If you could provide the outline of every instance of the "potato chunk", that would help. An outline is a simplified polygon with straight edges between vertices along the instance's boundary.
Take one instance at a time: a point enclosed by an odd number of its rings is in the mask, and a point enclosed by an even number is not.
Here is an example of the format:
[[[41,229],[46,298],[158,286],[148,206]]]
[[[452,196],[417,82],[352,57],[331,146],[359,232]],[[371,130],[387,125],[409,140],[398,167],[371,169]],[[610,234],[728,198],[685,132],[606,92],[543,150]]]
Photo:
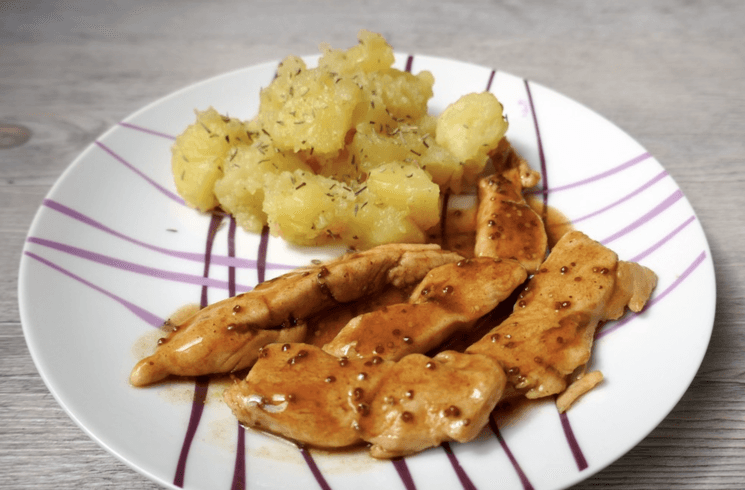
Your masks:
[[[172,170],[177,191],[187,204],[202,211],[207,211],[217,206],[218,202],[213,189],[215,182],[222,177],[226,157],[235,145],[250,142],[244,124],[240,120],[220,115],[213,107],[201,112],[196,112],[197,120],[178,136],[172,148]]]
[[[467,94],[462,97],[455,103],[449,106],[438,118],[436,142],[447,150],[464,165],[464,178],[470,182],[483,170],[486,164],[489,152],[495,149],[506,132],[508,125],[502,114],[503,109],[501,104],[493,94],[489,92]]]

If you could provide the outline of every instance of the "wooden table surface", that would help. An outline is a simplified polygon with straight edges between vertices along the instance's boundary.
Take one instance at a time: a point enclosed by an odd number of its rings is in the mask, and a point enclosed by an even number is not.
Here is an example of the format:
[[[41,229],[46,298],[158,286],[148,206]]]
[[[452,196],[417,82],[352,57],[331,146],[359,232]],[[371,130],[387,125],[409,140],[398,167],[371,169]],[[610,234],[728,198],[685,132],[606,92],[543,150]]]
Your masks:
[[[361,27],[383,33],[396,50],[454,58],[492,67],[547,85],[601,113],[629,133],[663,164],[690,200],[707,235],[716,267],[718,298],[713,337],[700,370],[686,394],[664,421],[634,449],[576,488],[745,488],[745,341],[744,300],[745,190],[745,1],[713,1],[535,2],[471,0],[382,2],[377,0],[270,1],[153,2],[140,0],[109,2],[0,1],[0,127],[19,125],[31,130],[28,142],[0,152],[0,488],[123,489],[158,487],[97,446],[59,407],[37,373],[22,335],[17,298],[18,267],[25,236],[35,213],[50,187],[75,157],[107,129],[146,104],[187,85],[224,72],[294,54],[313,54],[322,41],[337,47],[350,47]]]

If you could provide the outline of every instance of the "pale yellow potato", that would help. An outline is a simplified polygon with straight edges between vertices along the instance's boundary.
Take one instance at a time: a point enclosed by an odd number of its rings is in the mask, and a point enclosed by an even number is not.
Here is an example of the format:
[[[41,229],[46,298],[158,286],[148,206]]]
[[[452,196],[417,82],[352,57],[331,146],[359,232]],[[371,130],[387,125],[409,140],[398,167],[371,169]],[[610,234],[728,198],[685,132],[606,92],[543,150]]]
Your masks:
[[[360,90],[352,78],[334,77],[326,72],[307,68],[301,58],[289,57],[282,62],[278,68],[277,77],[270,85],[261,91],[260,100],[260,110],[257,120],[264,131],[270,135],[276,147],[283,150],[299,151],[312,149],[320,154],[332,154],[341,150],[344,146],[346,134],[350,127],[353,113],[361,98]]]
[[[395,163],[380,166],[370,172],[366,184],[371,193],[385,206],[393,207],[405,212],[407,219],[413,222],[422,230],[426,230],[438,222],[440,213],[439,208],[440,189],[421,168],[411,165],[402,165]]]
[[[224,164],[229,152],[238,145],[250,143],[250,137],[243,122],[237,119],[222,116],[213,107],[201,112],[196,112],[196,121],[178,136],[172,148],[172,171],[177,191],[189,206],[205,211],[209,210],[218,205],[213,188],[216,181],[223,176]]]
[[[361,30],[358,34],[358,44],[346,50],[334,49],[325,44],[320,47],[323,53],[318,65],[321,71],[335,73],[341,75],[347,75],[359,72],[371,73],[380,70],[391,67],[395,60],[392,50],[382,35],[365,30]]]
[[[503,107],[494,94],[487,92],[467,94],[451,105],[441,114],[437,121],[436,136],[436,142],[447,150],[463,164],[464,177],[469,183],[474,181],[477,175],[483,171],[488,159],[488,153],[495,149],[509,127],[503,115]]]
[[[297,170],[293,172],[286,171],[272,178],[265,184],[263,209],[267,212],[269,225],[273,233],[289,241],[305,245],[317,245],[341,240],[358,248],[368,248],[374,245],[399,240],[415,243],[425,241],[424,231],[439,221],[439,187],[431,181],[426,173],[421,168],[394,163],[379,167],[373,171],[365,182],[347,184],[307,171]]]
[[[197,121],[179,136],[173,152],[173,171],[178,191],[190,205],[206,211],[218,206],[233,215],[242,228],[256,232],[268,224],[272,233],[296,244],[313,245],[340,241],[352,247],[362,249],[389,242],[425,242],[427,231],[439,222],[442,191],[460,193],[483,169],[490,152],[495,150],[507,127],[498,101],[490,94],[470,94],[446,109],[440,118],[429,115],[427,104],[433,93],[434,77],[427,71],[414,74],[395,69],[393,50],[381,35],[361,30],[358,44],[344,51],[324,46],[317,67],[310,68],[298,57],[290,56],[283,60],[272,83],[261,91],[259,113],[247,123],[223,117],[212,109],[197,114]]]
[[[260,232],[267,221],[267,215],[263,208],[265,195],[264,190],[271,178],[284,171],[302,170],[313,172],[301,156],[291,151],[279,151],[271,145],[271,139],[260,131],[254,134],[254,140],[251,145],[236,146],[225,160],[223,176],[215,182],[214,193],[221,207],[227,212],[234,216],[239,226],[248,231]],[[246,126],[252,130],[256,126],[251,123]]]
[[[307,245],[322,243],[330,232],[330,224],[338,222],[337,215],[343,214],[353,192],[333,188],[335,181],[313,173],[300,170],[292,172],[287,171],[273,177],[266,185],[264,207],[268,216],[268,222],[273,233],[291,242]]]

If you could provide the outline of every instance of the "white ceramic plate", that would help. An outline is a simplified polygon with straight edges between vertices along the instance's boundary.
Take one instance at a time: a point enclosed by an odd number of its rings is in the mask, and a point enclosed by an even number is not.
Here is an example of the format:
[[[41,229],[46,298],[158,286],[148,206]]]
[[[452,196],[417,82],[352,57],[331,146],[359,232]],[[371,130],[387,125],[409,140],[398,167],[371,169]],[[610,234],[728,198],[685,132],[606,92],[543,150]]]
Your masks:
[[[491,69],[434,57],[398,55],[396,67],[432,71],[436,80],[431,112],[437,113],[466,92],[492,90],[503,104],[510,123],[508,138],[544,177],[548,204],[561,210],[581,230],[615,250],[622,259],[638,261],[657,272],[660,282],[647,311],[604,326],[599,333],[592,367],[603,371],[606,381],[561,418],[550,401],[503,418],[472,443],[447,445],[395,462],[371,460],[364,451],[336,454],[301,451],[286,442],[240,428],[219,396],[224,384],[216,380],[196,390],[195,381],[181,381],[138,390],[127,384],[130,369],[159,336],[155,326],[183,304],[216,301],[257,284],[261,236],[232,230],[225,218],[207,251],[211,218],[185,207],[175,194],[170,173],[170,149],[174,137],[194,120],[194,110],[210,107],[247,120],[258,110],[258,91],[273,79],[276,62],[250,67],[188,87],[140,110],[101,136],[68,168],[47,196],[31,227],[20,265],[20,313],[29,348],[44,381],[63,408],[97,442],[137,470],[164,485],[194,489],[263,488],[505,488],[555,489],[569,486],[604,468],[638,443],[668,414],[693,380],[709,342],[715,306],[715,282],[710,252],[703,232],[688,201],[661,165],[628,135],[592,111],[540,85]],[[265,278],[271,278],[315,258],[327,258],[339,250],[299,249],[270,237],[267,244]],[[205,395],[206,403],[193,402],[195,393]]]

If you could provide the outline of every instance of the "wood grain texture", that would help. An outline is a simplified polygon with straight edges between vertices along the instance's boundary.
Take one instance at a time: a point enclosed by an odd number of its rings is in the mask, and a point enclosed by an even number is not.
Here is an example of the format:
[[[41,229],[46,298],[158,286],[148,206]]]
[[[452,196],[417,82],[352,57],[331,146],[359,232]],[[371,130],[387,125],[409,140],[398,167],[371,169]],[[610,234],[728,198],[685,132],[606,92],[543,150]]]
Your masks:
[[[745,195],[741,190],[745,181],[745,2],[731,1],[524,2],[476,0],[437,1],[274,1],[148,2],[141,0],[109,2],[0,0],[0,122],[22,124],[34,133],[24,146],[0,151],[0,480],[0,488],[125,489],[158,487],[97,446],[59,407],[39,377],[23,339],[16,294],[18,266],[25,235],[42,198],[73,159],[107,129],[137,109],[186,85],[224,72],[293,54],[313,54],[321,41],[340,48],[353,44],[360,28],[381,32],[398,51],[449,57],[497,68],[548,86],[596,110],[628,132],[661,161],[689,198],[709,239],[716,268],[718,295],[714,334],[697,378],[669,416],[643,441],[614,464],[575,487],[711,489],[733,489],[745,487]]]

